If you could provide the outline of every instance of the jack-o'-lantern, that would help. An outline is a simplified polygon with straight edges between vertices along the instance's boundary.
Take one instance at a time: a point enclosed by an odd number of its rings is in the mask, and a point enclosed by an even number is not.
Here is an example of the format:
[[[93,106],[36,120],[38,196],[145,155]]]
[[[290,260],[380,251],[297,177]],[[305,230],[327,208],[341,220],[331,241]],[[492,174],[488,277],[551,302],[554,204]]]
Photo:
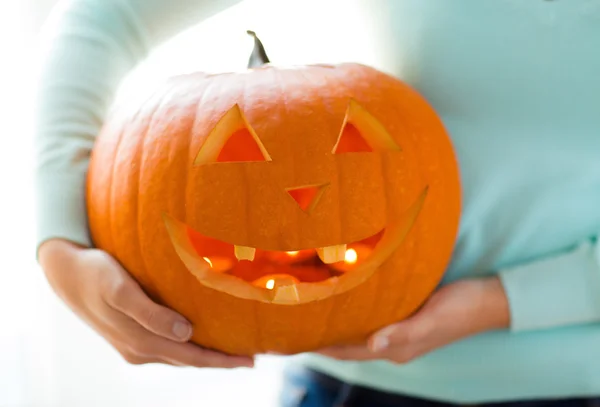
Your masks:
[[[363,341],[372,331],[411,315],[429,296],[441,279],[454,245],[460,213],[460,191],[458,171],[450,139],[436,113],[419,94],[397,78],[360,64],[316,65],[283,68],[266,63],[255,67],[253,56],[248,71],[213,75],[198,73],[179,76],[168,81],[132,113],[116,110],[109,118],[94,147],[88,175],[88,211],[93,242],[119,260],[154,300],[177,311],[190,320],[194,327],[193,343],[228,353],[249,355],[264,352],[297,353],[331,345]],[[258,60],[266,61],[266,55],[256,39]]]

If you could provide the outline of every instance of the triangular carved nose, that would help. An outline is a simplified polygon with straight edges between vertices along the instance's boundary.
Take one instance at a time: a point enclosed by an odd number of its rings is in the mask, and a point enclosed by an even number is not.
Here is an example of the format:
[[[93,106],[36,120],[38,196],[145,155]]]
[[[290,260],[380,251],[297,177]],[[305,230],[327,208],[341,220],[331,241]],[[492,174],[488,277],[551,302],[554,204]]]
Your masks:
[[[309,213],[314,209],[326,188],[330,185],[328,184],[309,185],[300,187],[287,188],[286,190],[288,193],[296,202],[304,212]]]

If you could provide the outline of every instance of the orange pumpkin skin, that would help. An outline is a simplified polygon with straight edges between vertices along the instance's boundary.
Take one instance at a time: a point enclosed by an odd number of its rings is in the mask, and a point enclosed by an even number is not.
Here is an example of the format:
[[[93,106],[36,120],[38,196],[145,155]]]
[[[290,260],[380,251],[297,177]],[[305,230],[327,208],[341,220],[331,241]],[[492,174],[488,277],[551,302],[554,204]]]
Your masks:
[[[352,63],[333,66],[310,66],[282,69],[271,65],[245,72],[215,75],[193,74],[171,79],[134,112],[115,111],[100,134],[94,148],[88,174],[88,213],[94,245],[110,253],[128,270],[154,300],[176,310],[190,320],[194,327],[193,343],[232,354],[250,355],[269,351],[287,354],[309,351],[336,344],[361,342],[376,329],[405,318],[421,306],[438,284],[452,255],[460,217],[460,188],[458,168],[451,142],[438,116],[422,96],[402,82],[373,68]],[[190,271],[178,253],[164,221],[166,215],[208,238],[201,250],[219,251],[208,237],[230,245],[246,246],[271,251],[290,251],[335,245],[364,239],[389,226],[393,219],[400,219],[423,194],[427,192],[414,223],[388,258],[373,272],[339,292],[299,303],[273,303],[233,294],[202,282]],[[238,152],[249,152],[253,147],[243,138],[217,162],[198,165],[199,152],[236,105],[270,157],[262,162],[230,162]],[[350,101],[356,102],[382,125],[401,150],[333,154],[333,149],[342,130]],[[285,190],[304,185],[328,185],[310,213],[303,212]]]

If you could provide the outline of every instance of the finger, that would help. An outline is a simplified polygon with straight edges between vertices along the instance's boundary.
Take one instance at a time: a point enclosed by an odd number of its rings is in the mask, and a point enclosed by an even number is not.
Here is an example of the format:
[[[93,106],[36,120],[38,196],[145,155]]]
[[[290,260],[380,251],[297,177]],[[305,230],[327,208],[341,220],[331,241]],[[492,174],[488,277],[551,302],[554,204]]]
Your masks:
[[[150,358],[138,356],[135,354],[119,351],[121,357],[129,364],[133,365],[154,364],[162,364],[180,367],[184,365],[156,358]]]
[[[247,367],[254,367],[254,361],[252,357],[238,356],[232,356],[202,348],[190,343],[175,343],[156,336],[153,342],[151,352],[160,358],[174,364],[184,365],[198,367],[226,368]]]
[[[368,347],[364,346],[340,346],[336,347],[331,347],[322,349],[316,353],[339,360],[347,360],[362,361],[380,359],[384,359],[384,356],[380,354],[372,352]]]
[[[109,305],[116,310],[130,317],[146,329],[151,332],[168,339],[184,342],[189,340],[192,335],[192,326],[187,320],[177,313],[170,309],[155,303],[145,294],[137,283],[131,278],[127,276],[123,276],[109,291],[106,300]]]
[[[418,314],[408,319],[383,328],[371,336],[368,341],[368,348],[373,352],[383,352],[390,348],[408,348],[423,341],[433,333],[434,325],[428,315],[424,314]]]
[[[220,368],[253,367],[255,362],[252,357],[232,356],[205,349],[191,343],[178,343],[152,333],[124,314],[111,309],[116,314],[110,319],[113,323],[106,331],[106,335],[122,355],[124,353],[147,363],[166,363],[178,366],[211,367]]]
[[[138,340],[132,340],[132,337],[127,337],[125,341],[122,334],[127,331],[127,327],[118,328],[106,327],[102,333],[105,338],[128,364],[134,365],[153,364],[157,364],[170,365],[176,367],[183,367],[187,364],[158,357],[150,350],[144,348],[144,343],[147,343],[147,337],[160,338],[149,332],[139,325],[122,314],[119,315],[122,319],[128,319],[128,324],[135,325],[134,328],[135,335],[144,339]]]
[[[104,338],[108,340],[107,341],[117,352],[125,362],[131,365],[140,365],[158,362],[158,359],[144,356],[132,351],[132,348],[128,346],[123,342],[110,333],[110,328]]]

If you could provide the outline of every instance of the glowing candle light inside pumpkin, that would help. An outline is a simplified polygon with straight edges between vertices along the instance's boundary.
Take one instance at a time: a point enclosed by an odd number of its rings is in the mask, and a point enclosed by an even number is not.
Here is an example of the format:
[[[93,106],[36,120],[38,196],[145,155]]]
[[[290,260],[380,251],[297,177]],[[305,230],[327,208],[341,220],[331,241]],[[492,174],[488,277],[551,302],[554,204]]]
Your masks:
[[[316,256],[315,250],[297,250],[295,251],[287,251],[283,252],[275,251],[269,251],[265,253],[267,259],[272,262],[276,264],[280,264],[285,265],[290,264],[299,263],[312,257]]]
[[[345,259],[344,261],[349,264],[353,264],[357,262],[358,256],[356,250],[352,249],[348,249],[345,253]]]
[[[214,271],[219,272],[223,272],[229,270],[233,264],[231,260],[227,258],[223,257],[213,257],[211,258],[207,257],[203,257],[203,260],[207,262],[210,268]]]
[[[284,274],[275,274],[271,275],[267,275],[257,279],[252,282],[253,285],[271,290],[278,286],[296,284],[300,282],[296,277],[290,275]]]
[[[360,244],[356,244],[346,250],[344,257],[344,261],[339,262],[328,265],[335,270],[341,272],[345,272],[351,269],[358,263],[359,263],[368,257],[371,251],[366,245]]]

